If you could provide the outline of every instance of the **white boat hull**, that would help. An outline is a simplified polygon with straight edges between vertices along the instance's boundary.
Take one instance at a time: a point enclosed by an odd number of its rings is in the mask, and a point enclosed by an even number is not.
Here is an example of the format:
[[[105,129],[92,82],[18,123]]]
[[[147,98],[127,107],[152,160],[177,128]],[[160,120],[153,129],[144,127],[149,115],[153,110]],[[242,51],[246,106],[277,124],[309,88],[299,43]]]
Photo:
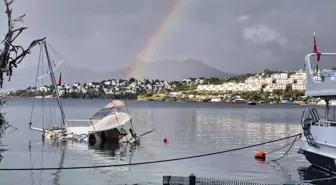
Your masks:
[[[325,170],[332,171],[330,172],[336,173],[336,142],[335,138],[336,132],[336,127],[328,126],[330,127],[312,125],[310,128],[310,131],[314,139],[314,141],[318,146],[319,147],[310,146],[307,140],[302,131],[302,137],[300,143],[300,148],[299,153],[303,154],[309,162],[313,165]]]
[[[312,68],[310,58],[316,55],[319,62],[320,56],[336,56],[336,53],[319,53],[317,49],[315,34],[314,31],[314,53],[310,53],[305,56],[306,84],[305,96],[308,97],[319,98],[325,101],[321,102],[326,103],[326,107],[324,116],[324,120],[322,120],[320,115],[315,108],[307,108],[303,111],[301,123],[302,129],[302,134],[299,153],[303,154],[310,163],[322,169],[330,171],[334,173],[336,172],[336,166],[335,162],[336,156],[336,142],[335,138],[336,132],[336,109],[332,110],[330,106],[330,100],[335,99],[336,95],[335,81],[329,77],[335,73],[330,73],[330,70],[316,70]]]
[[[125,125],[130,125],[131,116],[129,114],[121,112],[115,112],[114,114],[108,115],[102,119],[95,123],[89,127],[89,133],[105,131],[111,130],[115,128],[121,127]]]
[[[48,139],[54,140],[52,139],[67,140],[72,140],[83,141],[88,142],[91,137],[91,142],[94,137],[94,142],[99,141],[97,142],[105,141],[103,142],[120,143],[133,143],[139,140],[137,140],[133,137],[131,133],[127,132],[131,127],[127,125],[131,123],[125,124],[130,121],[129,120],[125,123],[124,123],[117,127],[108,127],[108,129],[104,130],[100,128],[99,131],[95,131],[89,130],[93,128],[91,127],[68,127],[66,131],[64,130],[66,129],[44,129],[31,127],[32,130],[38,131],[43,133],[44,131],[44,139]],[[121,135],[123,129],[125,135]]]

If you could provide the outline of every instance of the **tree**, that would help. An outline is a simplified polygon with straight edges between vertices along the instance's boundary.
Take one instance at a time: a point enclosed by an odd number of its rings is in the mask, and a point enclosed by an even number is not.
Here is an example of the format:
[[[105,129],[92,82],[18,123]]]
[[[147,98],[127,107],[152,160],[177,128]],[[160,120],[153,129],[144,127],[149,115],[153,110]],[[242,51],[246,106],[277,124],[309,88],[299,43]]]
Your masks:
[[[149,79],[145,79],[144,81],[145,85],[151,84],[150,83]]]
[[[30,50],[35,46],[45,39],[45,38],[32,41],[30,45],[26,48],[25,50],[23,46],[14,44],[15,41],[23,31],[28,28],[23,26],[16,28],[15,24],[19,22],[23,22],[23,18],[24,18],[26,14],[24,14],[14,19],[13,20],[12,13],[11,5],[13,2],[13,0],[4,0],[5,8],[5,12],[7,16],[7,32],[4,38],[1,43],[3,47],[0,51],[0,88],[3,88],[4,74],[8,77],[9,82],[13,73],[13,68],[17,68],[17,65],[21,63],[27,54],[30,54]],[[7,94],[0,94],[0,107],[6,102],[6,98]],[[0,130],[6,122],[3,115],[0,113]]]
[[[30,50],[35,46],[45,39],[45,38],[32,41],[30,45],[25,49],[20,45],[15,45],[14,42],[23,31],[27,29],[28,28],[22,26],[18,28],[15,28],[15,23],[19,22],[23,22],[23,19],[26,14],[22,15],[17,18],[13,19],[12,16],[12,12],[11,5],[13,2],[13,0],[4,0],[6,11],[5,11],[8,20],[7,23],[8,28],[7,33],[1,44],[3,44],[3,48],[0,52],[0,88],[2,88],[4,79],[3,77],[5,73],[8,77],[9,82],[13,72],[13,68],[17,68],[17,65],[21,63],[27,54],[30,54]]]
[[[128,82],[130,83],[128,84],[130,84],[136,81],[136,79],[132,77],[131,77]]]

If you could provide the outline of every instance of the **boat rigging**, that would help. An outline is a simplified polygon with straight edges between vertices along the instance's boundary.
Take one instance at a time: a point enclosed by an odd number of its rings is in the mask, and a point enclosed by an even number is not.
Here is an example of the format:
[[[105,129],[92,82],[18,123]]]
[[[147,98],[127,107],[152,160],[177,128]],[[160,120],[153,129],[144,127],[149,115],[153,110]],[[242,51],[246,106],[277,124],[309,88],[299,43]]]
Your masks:
[[[43,128],[32,127],[32,120],[34,108],[34,98],[33,101],[31,117],[29,124],[29,128],[34,131],[42,132],[42,138],[45,139],[70,140],[97,142],[106,141],[114,143],[124,142],[129,143],[139,142],[139,140],[133,126],[131,114],[121,108],[127,106],[125,102],[121,100],[114,100],[108,104],[103,108],[99,109],[95,114],[88,119],[71,120],[66,118],[65,112],[63,106],[60,96],[61,80],[61,76],[60,76],[58,85],[56,82],[55,71],[64,60],[62,60],[57,64],[53,63],[48,49],[49,43],[48,45],[45,39],[40,44],[40,58],[39,60],[36,78],[36,87],[39,80],[41,80],[43,86],[43,78],[49,75],[52,86],[51,87],[54,92],[61,117],[60,126],[53,125],[52,128],[44,128],[44,112],[42,115]],[[44,52],[47,64],[47,73],[43,73],[43,54]],[[86,126],[79,126],[77,122],[86,122]],[[45,96],[42,95],[42,112],[43,112],[44,100]],[[41,62],[41,70],[42,75],[38,77],[40,65]],[[56,112],[55,114],[50,113],[50,116],[56,116]],[[69,123],[73,123],[70,127]],[[50,124],[53,121],[49,120]],[[73,126],[74,124],[78,125]]]

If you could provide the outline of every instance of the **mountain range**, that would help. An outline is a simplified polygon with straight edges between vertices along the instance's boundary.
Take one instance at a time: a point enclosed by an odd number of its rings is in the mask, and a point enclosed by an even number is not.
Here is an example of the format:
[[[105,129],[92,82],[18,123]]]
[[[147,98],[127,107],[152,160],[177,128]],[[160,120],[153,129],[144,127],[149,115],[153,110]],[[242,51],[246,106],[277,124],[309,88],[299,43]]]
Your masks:
[[[149,63],[145,63],[140,70],[136,71],[142,75],[140,80],[147,79],[158,79],[168,81],[180,80],[192,77],[196,78],[201,77],[224,77],[236,75],[230,73],[224,72],[220,70],[209,66],[200,60],[194,59],[186,59],[182,61],[170,60],[163,60],[156,62]],[[100,81],[110,79],[125,79],[129,70],[133,67],[121,69],[113,71],[107,71],[99,72],[67,65],[66,64],[66,68],[62,63],[63,67],[58,68],[55,72],[56,81],[58,81],[58,76],[62,71],[62,81],[71,84],[78,82],[82,83],[85,82],[89,82]],[[22,68],[18,67],[18,69],[14,70],[13,75],[11,81],[5,80],[3,89],[21,89],[25,88],[29,86],[35,86],[35,83],[37,67],[33,66],[34,67]],[[50,84],[50,80],[48,76],[43,78],[44,81],[43,84]],[[45,69],[43,73],[40,72],[38,76],[45,74],[47,70]]]

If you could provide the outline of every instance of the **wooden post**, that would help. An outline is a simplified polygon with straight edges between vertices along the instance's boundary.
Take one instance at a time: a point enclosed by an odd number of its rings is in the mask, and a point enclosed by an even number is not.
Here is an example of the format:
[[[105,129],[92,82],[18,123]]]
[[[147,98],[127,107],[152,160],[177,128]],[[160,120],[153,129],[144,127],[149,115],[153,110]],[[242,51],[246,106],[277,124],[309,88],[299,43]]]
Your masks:
[[[171,176],[163,176],[163,185],[169,185],[170,183]]]
[[[189,180],[189,185],[196,185],[196,176],[192,173],[191,175],[190,173]]]

